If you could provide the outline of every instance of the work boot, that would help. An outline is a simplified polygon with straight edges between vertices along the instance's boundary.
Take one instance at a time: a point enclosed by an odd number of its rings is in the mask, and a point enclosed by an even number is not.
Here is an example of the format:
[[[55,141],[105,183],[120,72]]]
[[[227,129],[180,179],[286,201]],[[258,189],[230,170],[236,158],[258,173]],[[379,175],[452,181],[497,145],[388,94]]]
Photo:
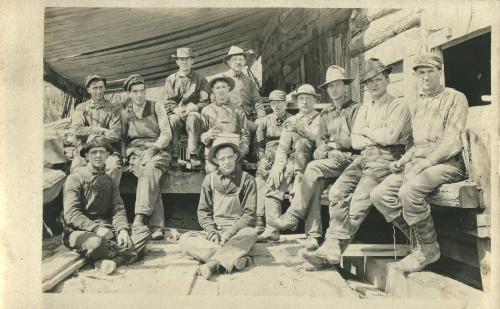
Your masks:
[[[293,196],[299,189],[300,191],[300,187],[303,177],[303,173],[298,172],[295,174],[294,181],[292,188],[289,192],[289,195]]]
[[[160,227],[157,227],[151,235],[151,239],[154,240],[160,240],[164,239],[165,235],[165,233],[164,228]]]
[[[257,242],[262,243],[262,242],[275,241],[279,241],[280,237],[280,235],[279,231],[276,230],[271,228],[266,228],[262,234],[258,235]]]
[[[218,263],[215,261],[210,261],[198,267],[197,271],[197,275],[201,276],[207,280],[209,280],[213,274],[217,269],[217,267]]]
[[[426,266],[437,261],[440,257],[440,249],[437,240],[437,236],[434,227],[433,221],[430,215],[426,219],[416,223],[411,228],[415,236],[416,244],[411,253],[396,264],[396,267],[403,272],[414,272],[421,271]]]
[[[116,256],[115,258],[111,259],[107,259],[99,260],[94,263],[94,267],[101,273],[107,275],[109,275],[115,271],[117,267],[121,266],[127,262],[128,258],[124,256]]]
[[[239,258],[234,262],[234,268],[239,271],[241,271],[247,267],[250,263],[250,257],[246,256]]]
[[[315,237],[312,237],[308,236],[304,244],[305,249],[309,251],[313,251],[318,249],[319,247],[319,239]]]
[[[414,236],[412,240],[413,233],[411,232],[411,228],[401,215],[401,216],[400,216],[391,222],[392,224],[402,231],[402,232],[409,241],[410,239],[410,243],[415,243],[415,241]]]
[[[326,239],[324,243],[316,251],[312,252],[304,252],[302,256],[306,261],[319,268],[324,268],[328,266],[333,266],[340,263],[341,255],[341,241],[334,239]]]
[[[134,218],[133,225],[137,226],[141,226],[148,225],[148,216],[144,214],[138,213],[137,213]]]
[[[273,219],[268,222],[269,225],[275,228],[279,231],[284,230],[289,230],[293,231],[297,229],[299,223],[299,219],[287,212],[285,212],[285,213],[276,219]]]
[[[256,218],[256,224],[255,228],[258,234],[262,234],[260,233],[264,232],[265,228],[264,216],[260,215],[257,215]]]

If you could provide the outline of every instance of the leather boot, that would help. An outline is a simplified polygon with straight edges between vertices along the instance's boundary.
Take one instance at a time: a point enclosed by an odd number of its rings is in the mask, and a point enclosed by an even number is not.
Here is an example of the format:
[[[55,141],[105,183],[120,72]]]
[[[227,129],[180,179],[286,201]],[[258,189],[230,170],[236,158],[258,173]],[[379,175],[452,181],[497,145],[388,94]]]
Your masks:
[[[271,241],[279,241],[280,237],[280,232],[272,228],[266,228],[262,234],[258,235],[257,242],[261,243]]]
[[[287,212],[285,212],[285,213],[276,219],[272,220],[271,219],[268,223],[270,226],[275,228],[280,231],[283,230],[289,230],[293,231],[297,229],[299,223],[299,219]]]
[[[210,261],[202,265],[197,268],[197,275],[201,276],[207,280],[209,280],[213,274],[217,271],[218,263],[214,261]]]
[[[109,275],[115,271],[117,267],[127,263],[128,257],[124,256],[116,256],[115,258],[111,259],[106,259],[97,261],[94,263],[94,267],[99,270],[102,274]]]
[[[256,218],[256,224],[255,228],[258,234],[261,234],[265,229],[265,221],[264,216],[260,215],[257,215]]]
[[[236,270],[241,271],[247,267],[251,262],[250,257],[246,256],[239,258],[235,261],[233,265]]]
[[[148,216],[144,214],[138,213],[137,213],[134,218],[133,223],[132,225],[139,226],[149,225],[148,224]]]
[[[306,261],[320,269],[336,265],[340,263],[341,255],[341,242],[349,242],[348,240],[326,239],[324,243],[316,251],[310,252],[304,252],[302,256]]]
[[[315,237],[308,236],[305,241],[304,246],[307,251],[313,251],[318,249],[319,247],[319,239]]]
[[[440,257],[440,250],[437,241],[437,235],[435,231],[433,221],[431,215],[410,227],[415,236],[416,244],[411,253],[395,265],[403,272],[414,272],[421,271],[426,266],[437,261]]]

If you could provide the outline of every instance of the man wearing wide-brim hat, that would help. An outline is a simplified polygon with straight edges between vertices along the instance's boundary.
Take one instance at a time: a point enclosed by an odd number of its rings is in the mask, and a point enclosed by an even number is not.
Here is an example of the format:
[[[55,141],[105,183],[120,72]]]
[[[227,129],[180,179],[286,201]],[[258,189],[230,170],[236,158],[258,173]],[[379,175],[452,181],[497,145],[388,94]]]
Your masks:
[[[147,227],[134,225],[131,229],[128,224],[126,211],[118,187],[106,172],[106,166],[107,159],[114,151],[109,144],[101,140],[94,139],[81,148],[80,155],[88,160],[88,164],[78,169],[69,175],[64,186],[63,241],[65,246],[96,262],[96,267],[106,274],[113,272],[117,266],[134,261],[145,248],[151,234]]]
[[[313,156],[315,160],[308,164],[301,183],[296,190],[290,206],[286,213],[269,223],[279,230],[296,229],[300,220],[306,220],[306,234],[308,235],[307,250],[314,250],[318,248],[322,234],[321,209],[321,195],[324,189],[330,184],[332,180],[339,176],[345,167],[352,162],[352,157],[355,152],[352,148],[351,141],[351,133],[359,105],[348,98],[348,89],[352,80],[341,66],[332,65],[327,69],[325,83],[321,84],[320,88],[326,89],[333,102],[331,106],[324,109],[318,117],[319,121],[319,132],[316,141],[316,149]]]
[[[241,106],[232,103],[229,97],[229,93],[235,86],[235,82],[233,78],[223,75],[216,75],[208,81],[206,87],[207,91],[214,94],[215,101],[203,109],[201,113],[203,117],[205,132],[201,134],[201,140],[205,146],[205,153],[207,156],[213,141],[219,134],[224,133],[238,134],[240,137],[240,149],[244,156],[247,154],[249,149],[249,135],[246,124],[245,114]],[[206,160],[206,169],[208,173],[216,167]]]
[[[176,59],[179,70],[175,73],[168,76],[165,83],[165,90],[164,105],[167,111],[172,129],[172,164],[176,166],[180,155],[179,139],[182,132],[186,131],[188,136],[187,151],[187,159],[191,161],[192,167],[197,167],[201,165],[199,158],[199,138],[203,128],[203,123],[200,112],[209,102],[208,94],[205,89],[206,85],[206,78],[192,69],[193,63],[196,56],[189,47],[177,48],[176,54],[171,56]]]
[[[208,160],[218,168],[207,175],[203,181],[198,208],[198,221],[204,232],[184,233],[179,240],[180,246],[190,255],[204,263],[198,270],[198,274],[208,279],[220,268],[230,273],[233,269],[242,270],[251,262],[247,255],[257,239],[257,233],[254,228],[255,222],[256,198],[256,186],[254,178],[249,174],[239,168],[239,161],[243,158],[239,148],[239,136],[235,134],[223,134],[215,139],[208,155]]]
[[[272,90],[269,95],[269,102],[272,109],[273,113],[260,118],[256,120],[257,127],[256,134],[256,141],[259,159],[256,172],[257,194],[257,217],[256,227],[258,232],[264,231],[264,215],[268,220],[280,216],[281,208],[273,207],[273,205],[265,206],[265,195],[267,190],[266,181],[269,175],[270,170],[274,162],[276,150],[278,146],[281,134],[284,129],[285,121],[293,115],[288,113],[286,109],[289,102],[286,101],[286,92],[279,90]],[[266,226],[267,232],[262,239],[266,239],[272,236],[275,240],[279,239],[279,234],[272,231],[273,230],[270,226]]]
[[[91,97],[88,101],[78,104],[75,109],[72,116],[72,125],[75,137],[79,144],[84,144],[93,140],[108,143],[114,150],[107,160],[106,165],[107,172],[114,180],[116,184],[119,184],[122,172],[120,153],[121,121],[119,104],[114,105],[104,97],[104,93],[106,86],[106,79],[102,74],[96,73],[92,73],[87,76],[84,83],[87,90]],[[74,159],[73,159],[70,170],[72,172],[81,167],[86,165],[87,161],[78,154],[80,147],[77,145]]]
[[[390,165],[393,173],[372,191],[371,199],[375,207],[383,214],[387,221],[391,222],[409,236],[414,235],[416,244],[411,254],[395,265],[404,272],[419,271],[440,258],[440,251],[429,205],[426,200],[427,196],[443,183],[457,182],[463,179],[465,172],[465,168],[461,152],[462,148],[461,131],[465,129],[468,110],[468,102],[464,94],[454,89],[446,87],[441,84],[441,79],[443,64],[441,57],[432,53],[424,53],[418,56],[413,67],[414,72],[419,82],[421,90],[416,102],[412,104],[411,121],[414,146],[407,151],[402,158]]]
[[[391,68],[384,65],[379,59],[371,58],[365,62],[362,82],[366,87],[371,98],[363,103],[357,114],[351,136],[351,144],[353,149],[360,154],[345,169],[330,189],[329,194],[330,223],[325,235],[325,241],[319,249],[312,253],[303,254],[304,258],[318,268],[330,266],[340,263],[341,254],[346,248],[368,214],[371,208],[370,194],[374,187],[390,174],[390,164],[400,158],[409,142],[411,136],[410,113],[404,99],[394,97],[386,91],[390,81],[389,75]]]

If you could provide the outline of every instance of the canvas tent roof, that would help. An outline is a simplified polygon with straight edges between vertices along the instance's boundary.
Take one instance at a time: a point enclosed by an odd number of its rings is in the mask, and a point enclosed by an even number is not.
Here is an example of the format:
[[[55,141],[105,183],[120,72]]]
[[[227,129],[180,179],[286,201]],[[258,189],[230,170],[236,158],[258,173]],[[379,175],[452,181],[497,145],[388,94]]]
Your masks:
[[[119,89],[124,79],[130,74],[137,73],[145,77],[149,87],[162,85],[167,76],[178,69],[172,56],[178,47],[187,46],[192,47],[197,56],[194,69],[207,68],[221,63],[223,55],[227,53],[230,45],[237,45],[245,49],[258,47],[259,38],[268,20],[281,9],[258,8],[46,8],[45,15],[44,59],[46,65],[63,79],[79,87],[83,87],[84,79],[90,72],[100,72],[108,78],[108,89]]]

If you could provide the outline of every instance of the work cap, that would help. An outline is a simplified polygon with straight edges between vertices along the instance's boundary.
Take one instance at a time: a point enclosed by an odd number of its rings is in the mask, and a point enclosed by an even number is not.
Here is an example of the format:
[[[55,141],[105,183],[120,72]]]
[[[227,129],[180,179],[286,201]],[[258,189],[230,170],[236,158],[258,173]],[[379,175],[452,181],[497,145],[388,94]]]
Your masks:
[[[81,150],[80,151],[80,156],[83,157],[93,148],[100,147],[104,147],[110,153],[108,154],[112,154],[114,151],[110,145],[109,143],[104,142],[99,139],[96,139],[89,142],[82,146]]]
[[[97,80],[99,81],[103,81],[103,82],[106,87],[106,80],[104,76],[98,73],[92,73],[86,77],[85,82],[85,88],[88,88],[91,83],[92,82]]]
[[[436,69],[441,71],[443,62],[441,57],[436,54],[432,53],[423,53],[418,56],[413,67],[414,72],[419,67],[423,67],[436,68]]]
[[[144,84],[145,86],[145,82],[141,75],[135,74],[134,74],[127,77],[124,82],[123,87],[125,91],[130,91],[130,88],[135,84]]]
[[[269,95],[269,101],[286,101],[286,94],[284,91],[278,90],[273,90]]]

